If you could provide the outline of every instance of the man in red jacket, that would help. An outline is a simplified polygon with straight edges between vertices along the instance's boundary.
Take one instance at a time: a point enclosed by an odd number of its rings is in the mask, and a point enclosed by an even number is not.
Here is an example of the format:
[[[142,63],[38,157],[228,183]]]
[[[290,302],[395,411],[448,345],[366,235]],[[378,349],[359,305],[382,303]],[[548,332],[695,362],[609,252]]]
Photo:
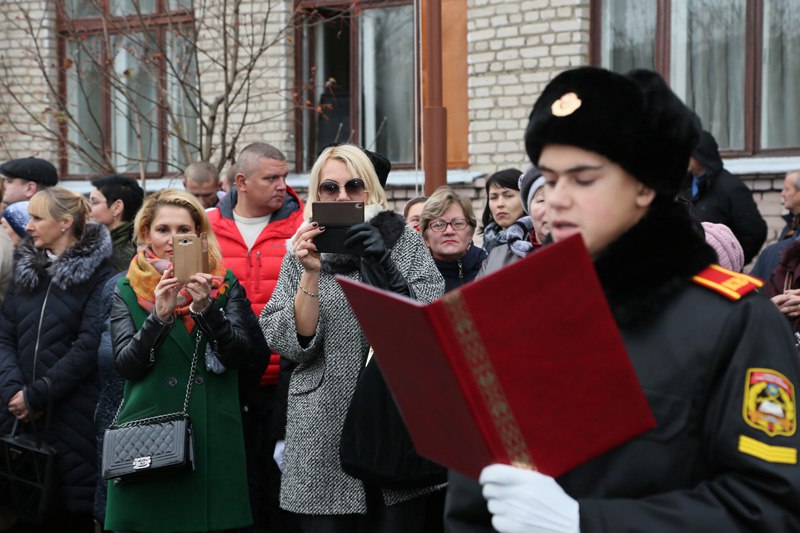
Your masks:
[[[233,271],[245,289],[256,319],[271,296],[276,284],[285,251],[285,241],[293,236],[303,220],[303,204],[295,192],[286,182],[288,167],[284,154],[276,148],[266,143],[252,143],[241,151],[236,162],[234,187],[208,215],[222,252],[224,266]],[[278,511],[279,472],[270,455],[275,444],[270,439],[269,434],[280,364],[279,354],[272,352],[263,375],[257,369],[255,377],[240,370],[240,385],[243,407],[243,419],[251,480],[251,498],[256,528],[275,521],[273,513]]]

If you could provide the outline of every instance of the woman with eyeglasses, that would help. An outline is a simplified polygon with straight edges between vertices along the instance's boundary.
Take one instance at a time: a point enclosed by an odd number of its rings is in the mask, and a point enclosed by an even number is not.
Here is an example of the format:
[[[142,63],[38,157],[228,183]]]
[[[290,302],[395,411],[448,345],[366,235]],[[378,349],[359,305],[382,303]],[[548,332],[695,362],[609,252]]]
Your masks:
[[[477,224],[471,202],[458,194],[450,187],[441,187],[435,191],[425,203],[420,216],[420,231],[437,267],[445,280],[445,293],[475,279],[487,254],[482,248],[473,245],[472,241]]]
[[[280,507],[294,515],[302,532],[401,531],[442,531],[443,493],[440,486],[406,490],[377,487],[345,473],[340,462],[340,444],[345,418],[371,348],[334,276],[340,275],[384,288],[429,303],[443,294],[444,283],[419,234],[407,225],[403,217],[389,210],[378,174],[384,182],[390,166],[387,160],[351,144],[326,147],[311,170],[305,223],[288,243],[276,289],[261,315],[261,325],[270,345],[285,358],[298,364],[290,379]],[[319,253],[314,240],[327,229],[310,220],[313,203],[342,201],[365,202],[365,222],[350,227],[344,243],[350,254]]]

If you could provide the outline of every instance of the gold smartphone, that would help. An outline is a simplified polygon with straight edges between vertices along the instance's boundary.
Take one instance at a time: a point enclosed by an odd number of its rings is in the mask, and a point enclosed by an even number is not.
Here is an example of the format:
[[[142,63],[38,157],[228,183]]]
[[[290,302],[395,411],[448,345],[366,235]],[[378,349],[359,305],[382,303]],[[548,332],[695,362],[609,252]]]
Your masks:
[[[208,248],[208,242],[206,232],[199,235],[193,234],[177,234],[173,236],[173,264],[174,274],[181,283],[188,282],[193,275],[200,272],[209,273]]]

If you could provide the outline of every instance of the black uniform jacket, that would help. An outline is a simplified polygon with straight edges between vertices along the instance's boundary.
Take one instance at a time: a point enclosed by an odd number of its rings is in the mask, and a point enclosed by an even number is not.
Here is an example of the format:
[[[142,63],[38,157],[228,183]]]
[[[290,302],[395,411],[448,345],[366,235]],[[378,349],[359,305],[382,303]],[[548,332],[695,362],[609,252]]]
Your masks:
[[[714,255],[695,231],[682,206],[671,204],[653,207],[643,220],[609,247],[595,264],[631,360],[657,422],[656,428],[560,477],[557,481],[579,504],[581,532],[800,531],[800,466],[796,462],[800,437],[796,425],[796,387],[800,382],[800,367],[787,324],[773,304],[762,295],[751,293],[736,301],[690,280],[713,261]],[[447,531],[454,532],[491,531],[490,518],[476,482],[452,473],[446,511]]]

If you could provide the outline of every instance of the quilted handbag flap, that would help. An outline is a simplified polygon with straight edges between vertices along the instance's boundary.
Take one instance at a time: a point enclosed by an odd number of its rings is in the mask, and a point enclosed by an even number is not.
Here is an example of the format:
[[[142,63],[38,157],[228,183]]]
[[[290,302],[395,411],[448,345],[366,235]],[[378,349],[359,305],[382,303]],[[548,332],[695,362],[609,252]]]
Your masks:
[[[193,448],[191,440],[191,424],[188,417],[178,417],[173,419],[155,423],[108,428],[105,433],[103,449],[102,474],[104,479],[112,479],[129,476],[133,478],[148,478],[149,473],[158,470],[164,474],[163,470],[178,469],[193,469]]]

